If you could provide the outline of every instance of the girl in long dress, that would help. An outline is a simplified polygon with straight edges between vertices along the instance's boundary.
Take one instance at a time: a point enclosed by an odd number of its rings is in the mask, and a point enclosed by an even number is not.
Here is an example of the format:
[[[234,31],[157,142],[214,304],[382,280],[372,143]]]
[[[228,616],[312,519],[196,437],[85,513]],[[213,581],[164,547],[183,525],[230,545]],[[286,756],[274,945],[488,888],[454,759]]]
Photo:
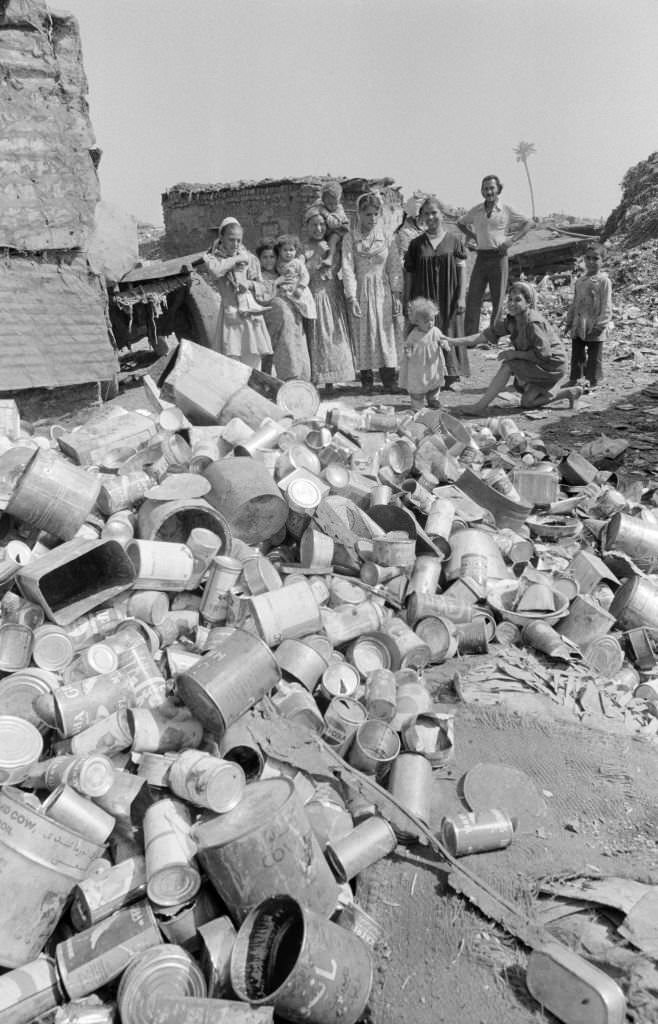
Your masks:
[[[310,344],[312,382],[318,386],[326,386],[329,391],[334,383],[354,381],[355,373],[344,294],[338,275],[340,268],[340,250],[335,250],[331,262],[327,263],[329,249],[326,241],[327,225],[325,216],[312,206],[307,213],[305,222],[308,238],[305,254],[310,279],[309,286],[315,299],[316,313]]]

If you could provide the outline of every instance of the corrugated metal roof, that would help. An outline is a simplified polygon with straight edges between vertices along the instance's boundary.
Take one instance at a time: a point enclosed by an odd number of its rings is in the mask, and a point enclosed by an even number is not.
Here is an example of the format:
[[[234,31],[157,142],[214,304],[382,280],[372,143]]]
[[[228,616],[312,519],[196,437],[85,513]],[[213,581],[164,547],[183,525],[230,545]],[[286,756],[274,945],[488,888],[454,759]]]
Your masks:
[[[104,295],[97,279],[68,267],[16,259],[0,262],[0,391],[44,387],[57,387],[111,378],[118,371],[118,359],[109,339],[104,303]]]

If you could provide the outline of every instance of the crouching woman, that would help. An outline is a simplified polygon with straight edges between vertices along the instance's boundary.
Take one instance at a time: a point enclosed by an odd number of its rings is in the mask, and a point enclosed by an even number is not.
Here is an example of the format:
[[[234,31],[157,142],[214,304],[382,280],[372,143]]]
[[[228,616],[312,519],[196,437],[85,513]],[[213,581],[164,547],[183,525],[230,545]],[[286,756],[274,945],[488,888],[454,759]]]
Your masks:
[[[573,409],[582,392],[579,387],[559,387],[567,371],[566,355],[561,339],[545,317],[535,309],[535,289],[525,281],[513,284],[508,297],[508,315],[481,333],[460,339],[451,339],[451,343],[469,348],[485,343],[494,344],[502,337],[509,337],[511,347],[501,350],[498,356],[501,366],[477,403],[461,407],[461,414],[477,416],[484,414],[493,400],[504,390],[511,379],[521,395],[521,409],[535,409],[566,398]]]

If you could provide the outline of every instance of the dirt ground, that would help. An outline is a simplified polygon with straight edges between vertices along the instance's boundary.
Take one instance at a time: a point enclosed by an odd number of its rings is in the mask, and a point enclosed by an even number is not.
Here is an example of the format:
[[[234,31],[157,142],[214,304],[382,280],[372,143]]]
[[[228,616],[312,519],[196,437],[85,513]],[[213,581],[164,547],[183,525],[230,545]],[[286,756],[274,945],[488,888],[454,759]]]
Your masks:
[[[546,798],[546,820],[533,832],[517,837],[510,850],[467,858],[470,868],[482,875],[495,891],[535,913],[539,886],[544,878],[588,873],[658,880],[658,817],[652,792],[658,764],[657,747],[623,734],[610,735],[571,720],[546,702],[529,700],[525,712],[504,705],[488,708],[456,704],[456,761],[448,772],[440,772],[435,783],[431,827],[437,828],[443,814],[463,808],[456,788],[459,777],[477,762],[506,763],[526,771]],[[529,996],[524,981],[527,950],[449,887],[447,869],[424,847],[399,847],[395,854],[361,875],[357,893],[360,903],[380,924],[383,937],[376,950],[376,971],[368,1019],[371,1024],[527,1024],[554,1019]],[[620,481],[648,483],[658,472],[656,425],[658,414],[658,361],[651,345],[642,354],[627,345],[612,345],[606,363],[606,383],[581,401],[579,409],[553,408],[531,418],[503,401],[497,411],[512,415],[524,429],[542,437],[555,457],[602,435],[627,440],[629,446],[617,471]],[[96,385],[15,395],[23,419],[37,433],[46,433],[53,423],[72,425],[83,421],[102,398]],[[630,1020],[641,1024],[658,1019],[658,980],[650,962],[638,955],[631,964],[606,964],[607,949],[595,953],[628,992]],[[132,409],[146,407],[140,382],[145,371],[156,378],[163,361],[153,362],[146,348],[123,358],[119,395],[112,400]],[[464,381],[462,392],[445,392],[441,401],[448,412],[476,399],[495,370],[495,353],[471,352],[472,376]],[[324,402],[328,406],[338,401],[357,407],[373,403],[405,407],[406,397],[378,394],[364,398],[356,388],[342,388]],[[574,945],[593,955],[577,929]],[[593,928],[594,913],[588,912],[585,923]]]

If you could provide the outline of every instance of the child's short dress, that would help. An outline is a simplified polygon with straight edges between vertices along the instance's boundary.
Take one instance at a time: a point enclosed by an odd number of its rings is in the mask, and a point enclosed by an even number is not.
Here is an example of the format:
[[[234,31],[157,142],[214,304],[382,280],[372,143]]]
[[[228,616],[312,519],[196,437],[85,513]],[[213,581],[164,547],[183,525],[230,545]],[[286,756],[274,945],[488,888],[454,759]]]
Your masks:
[[[286,280],[283,286],[286,297],[298,310],[303,317],[314,321],[317,315],[315,301],[309,286],[309,274],[303,258],[295,258],[285,263],[279,262],[277,268],[278,275]]]
[[[441,388],[445,379],[445,366],[444,351],[450,351],[449,341],[436,326],[424,333],[415,326],[406,338],[399,371],[399,384],[407,390],[410,395],[423,395]]]

